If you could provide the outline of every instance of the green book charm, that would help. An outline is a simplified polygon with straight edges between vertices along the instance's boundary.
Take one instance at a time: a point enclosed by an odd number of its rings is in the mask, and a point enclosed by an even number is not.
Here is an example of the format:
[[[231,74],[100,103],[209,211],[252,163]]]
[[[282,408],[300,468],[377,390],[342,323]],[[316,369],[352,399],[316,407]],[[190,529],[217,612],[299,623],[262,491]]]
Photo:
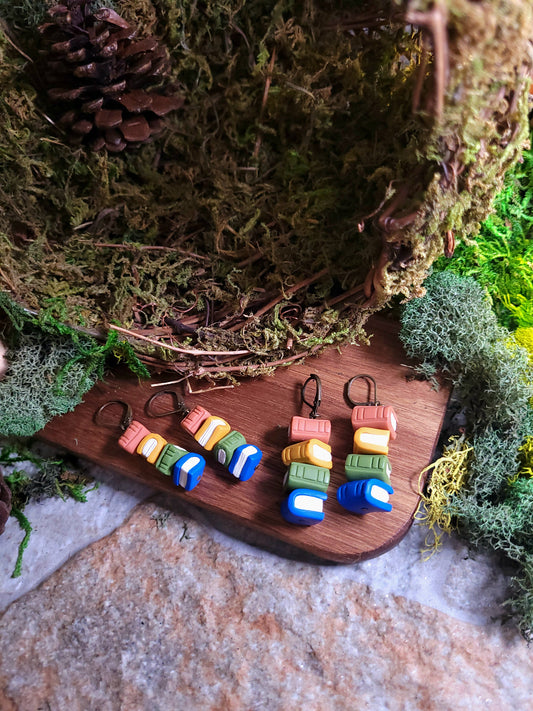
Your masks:
[[[173,444],[167,444],[162,450],[154,466],[162,473],[167,476],[171,476],[173,469],[175,463],[185,455],[187,454],[187,450],[181,448]]]
[[[297,489],[308,489],[320,491],[326,493],[330,479],[330,474],[328,469],[309,464],[296,462],[292,462],[287,471],[284,479],[283,486],[285,491],[291,491]]]
[[[381,454],[359,454],[349,454],[346,459],[345,466],[345,470],[346,478],[350,481],[368,479],[378,479],[389,485],[391,484],[390,478],[390,474],[392,470],[388,456]]]

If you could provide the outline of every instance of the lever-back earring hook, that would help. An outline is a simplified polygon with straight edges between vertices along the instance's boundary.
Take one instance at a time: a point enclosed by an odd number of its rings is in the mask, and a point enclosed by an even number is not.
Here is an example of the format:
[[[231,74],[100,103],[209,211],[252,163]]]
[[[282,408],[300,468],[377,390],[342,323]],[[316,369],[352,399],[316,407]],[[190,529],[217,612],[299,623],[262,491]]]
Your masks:
[[[362,374],[353,377],[346,383],[345,392],[346,399],[352,407],[371,405],[381,405],[377,399],[377,387],[375,379],[371,376],[366,374]],[[351,397],[350,391],[353,383],[359,379],[365,379],[368,387],[368,398],[367,402],[355,402]],[[372,388],[373,390],[373,399],[372,396]]]
[[[320,407],[322,395],[322,385],[319,376],[312,373],[302,386],[301,395],[301,401],[312,409],[309,416],[312,420],[318,418],[318,408]],[[311,381],[315,381],[315,396],[312,404],[306,400],[305,395],[306,389]]]
[[[146,403],[145,407],[145,411],[148,416],[153,418],[162,417],[174,414],[177,414],[183,417],[188,414],[189,410],[182,399],[178,395],[174,390],[164,390],[163,391],[159,391],[152,395]],[[154,409],[154,402],[163,395],[170,397],[173,403],[174,409],[162,411]]]
[[[93,420],[97,425],[109,427],[118,427],[125,432],[133,421],[133,415],[131,407],[128,403],[120,400],[111,400],[100,406],[95,412],[93,416]],[[103,420],[102,415],[106,409],[116,404],[122,408],[122,416],[118,423],[116,421],[112,422]]]

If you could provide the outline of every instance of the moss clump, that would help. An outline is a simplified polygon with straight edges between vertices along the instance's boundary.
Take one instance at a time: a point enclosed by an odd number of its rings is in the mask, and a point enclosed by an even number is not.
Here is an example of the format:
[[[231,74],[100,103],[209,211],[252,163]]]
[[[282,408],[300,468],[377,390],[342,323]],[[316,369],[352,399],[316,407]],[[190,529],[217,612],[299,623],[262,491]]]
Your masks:
[[[460,439],[451,441],[445,448],[445,456],[434,465],[438,477],[433,488],[431,479],[424,501],[426,513],[421,516],[428,523],[445,523],[445,530],[455,529],[472,546],[500,551],[516,565],[515,596],[508,603],[517,614],[519,627],[528,640],[533,639],[533,592],[531,576],[533,509],[533,481],[529,475],[531,440],[533,436],[533,373],[526,350],[518,345],[509,331],[499,324],[486,291],[471,277],[463,277],[450,272],[433,274],[426,282],[426,296],[409,303],[403,310],[401,338],[409,355],[421,360],[423,373],[441,370],[455,387],[457,407],[461,409],[465,425]],[[457,440],[464,450],[470,449],[468,458],[462,458],[457,469],[446,470],[447,456]]]
[[[531,5],[517,0],[380,2],[231,0],[191,3],[184,0],[115,0],[114,7],[143,32],[157,35],[170,49],[174,91],[185,98],[185,108],[170,120],[168,131],[157,143],[122,156],[92,155],[70,147],[54,122],[54,110],[31,81],[33,66],[0,34],[0,81],[3,88],[0,196],[5,211],[0,216],[0,285],[23,304],[38,310],[51,295],[62,297],[68,321],[101,328],[113,321],[162,345],[136,341],[134,346],[156,365],[167,364],[186,373],[257,373],[330,344],[359,338],[368,315],[386,304],[394,294],[417,295],[428,268],[454,232],[457,239],[475,234],[506,171],[517,159],[527,137],[527,45],[533,24]],[[0,15],[10,20],[8,32],[30,58],[38,55],[31,3],[20,6],[16,24],[8,2],[0,2]],[[194,352],[177,354],[162,347],[170,342]]]
[[[466,410],[469,429],[474,432],[485,432],[489,427],[507,432],[519,428],[528,411],[528,401],[533,393],[527,351],[518,345],[508,330],[499,324],[486,291],[471,277],[461,277],[451,272],[442,272],[431,276],[425,281],[426,294],[423,298],[410,302],[403,311],[401,338],[409,355],[422,361],[425,372],[440,370],[448,374],[456,387],[460,403]]]
[[[438,260],[434,265],[436,270],[452,271],[463,276],[473,276],[480,285],[487,290],[493,300],[493,309],[501,324],[512,330],[519,328],[515,335],[529,351],[533,352],[533,261],[533,150],[524,150],[520,162],[506,174],[503,189],[494,200],[494,211],[482,224],[475,241],[459,244],[452,260]]]
[[[8,299],[4,294],[0,294],[0,313],[8,316],[10,345],[7,355],[9,366],[4,378],[0,382],[0,436],[28,437],[41,430],[52,417],[71,411],[80,403],[83,396],[103,374],[106,365],[121,359],[138,375],[150,375],[135,356],[129,344],[120,341],[116,332],[112,332],[106,343],[102,344],[93,338],[63,325],[43,310],[38,318],[33,317]]]
[[[0,463],[10,470],[9,475],[5,476],[5,481],[11,492],[11,515],[15,517],[25,534],[19,546],[19,551],[12,577],[19,577],[22,570],[22,562],[23,554],[29,543],[32,531],[32,527],[24,512],[26,505],[31,501],[40,501],[53,497],[58,497],[64,500],[72,498],[80,502],[87,502],[87,493],[97,487],[90,478],[70,470],[67,460],[54,460],[50,458],[44,458],[24,446],[0,446]],[[16,467],[22,463],[33,468],[33,473]]]

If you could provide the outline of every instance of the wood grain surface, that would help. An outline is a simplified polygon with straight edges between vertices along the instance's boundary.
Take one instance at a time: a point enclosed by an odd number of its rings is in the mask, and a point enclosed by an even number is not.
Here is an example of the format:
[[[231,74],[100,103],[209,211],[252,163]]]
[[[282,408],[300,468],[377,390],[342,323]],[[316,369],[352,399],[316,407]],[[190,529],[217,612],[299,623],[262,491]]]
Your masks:
[[[112,373],[90,391],[74,412],[53,419],[40,434],[40,438],[109,469],[180,497],[194,504],[225,515],[244,525],[261,531],[326,559],[339,562],[354,562],[379,555],[397,544],[408,530],[419,502],[419,473],[431,460],[441,427],[449,395],[445,387],[436,392],[427,382],[406,379],[411,372],[397,333],[397,325],[380,317],[368,323],[367,332],[373,334],[369,346],[349,346],[330,350],[301,364],[279,369],[273,375],[244,381],[237,387],[195,394],[188,393],[182,384],[173,387],[190,409],[199,404],[225,419],[251,443],[260,447],[265,454],[252,479],[243,483],[235,480],[179,426],[179,419],[175,414],[153,419],[145,413],[145,403],[155,391],[153,383],[169,380],[169,374],[158,375],[148,382],[139,382],[137,378],[118,372]],[[344,463],[347,454],[352,451],[353,430],[350,421],[351,408],[344,398],[344,385],[353,375],[371,374],[377,381],[379,402],[394,407],[399,421],[397,438],[390,443],[389,456],[392,468],[392,512],[358,516],[343,509],[336,500],[336,490],[345,482]],[[285,471],[280,454],[287,444],[287,428],[293,414],[308,416],[309,409],[300,402],[302,385],[311,373],[318,374],[324,387],[320,415],[331,420],[333,465],[323,523],[305,527],[287,524],[281,516],[282,484]],[[103,404],[115,398],[131,404],[135,419],[173,443],[205,456],[207,464],[203,479],[190,493],[174,486],[171,481],[138,455],[130,455],[117,445],[120,429],[94,424],[94,412]],[[351,397],[366,400],[366,385],[362,382],[353,388]],[[108,408],[104,419],[120,419],[120,409]],[[172,404],[161,395],[157,406],[164,410]],[[311,386],[306,396],[313,397]]]

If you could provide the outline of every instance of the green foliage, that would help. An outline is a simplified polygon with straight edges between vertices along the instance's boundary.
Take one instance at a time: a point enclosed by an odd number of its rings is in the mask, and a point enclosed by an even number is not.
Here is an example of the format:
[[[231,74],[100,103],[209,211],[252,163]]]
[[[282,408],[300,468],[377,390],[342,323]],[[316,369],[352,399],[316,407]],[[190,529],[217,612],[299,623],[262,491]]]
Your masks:
[[[515,61],[500,61],[501,46],[485,28],[490,24],[463,0],[452,0],[457,12],[450,13],[450,87],[442,123],[430,115],[432,81],[424,81],[421,112],[412,112],[412,100],[421,60],[420,34],[400,19],[389,27],[379,22],[368,31],[353,21],[369,11],[398,13],[398,2],[230,0],[115,0],[114,7],[139,28],[139,34],[153,33],[167,45],[173,63],[169,89],[185,98],[185,108],[168,119],[168,130],[157,143],[124,155],[95,155],[70,146],[55,120],[54,108],[39,92],[32,63],[19,54],[0,31],[0,124],[0,201],[1,285],[28,308],[40,309],[51,296],[63,298],[68,322],[94,327],[110,321],[141,329],[188,318],[187,342],[201,348],[251,349],[250,363],[283,358],[289,349],[282,328],[297,318],[278,317],[264,307],[280,296],[283,307],[295,305],[299,326],[290,340],[293,355],[313,343],[318,345],[358,338],[370,310],[361,290],[332,310],[327,301],[362,285],[392,234],[381,232],[377,217],[393,198],[402,197],[390,218],[420,215],[403,223],[399,253],[391,251],[393,266],[376,301],[378,308],[395,292],[411,294],[442,247],[442,226],[469,235],[475,232],[506,169],[516,159],[524,139],[524,86],[516,83]],[[0,16],[8,21],[9,31],[29,57],[37,57],[35,33],[20,35],[21,27],[34,28],[40,3],[0,1]],[[510,48],[521,46],[527,11],[516,2],[489,0],[495,17],[506,6],[501,24]],[[504,119],[494,110],[503,87],[517,98],[515,110]],[[451,187],[439,172],[449,159],[462,177]],[[472,74],[472,55],[482,55],[486,73]],[[310,288],[289,292],[291,288],[315,274],[321,275]],[[511,139],[501,136],[501,125],[517,127]],[[428,10],[426,0],[412,0],[413,9]],[[453,99],[463,95],[467,87],[468,101]],[[491,149],[479,151],[480,140]]]
[[[20,30],[24,28],[34,28],[44,21],[47,9],[52,4],[46,0],[0,0],[0,18],[6,22]]]
[[[456,528],[472,546],[489,548],[500,551],[517,565],[518,575],[514,580],[516,597],[508,603],[519,617],[519,626],[526,639],[533,639],[533,588],[527,587],[531,582],[531,557],[533,553],[533,482],[520,458],[521,445],[533,436],[533,373],[526,350],[519,346],[505,327],[500,326],[484,289],[472,278],[446,271],[434,274],[426,282],[427,292],[423,298],[407,304],[402,315],[401,338],[410,356],[422,360],[423,370],[439,369],[447,375],[455,389],[455,395],[466,416],[466,435],[473,451],[468,460],[464,486],[450,496],[443,510],[454,519]],[[431,507],[430,497],[426,506]]]
[[[7,354],[9,366],[6,376],[0,383],[0,436],[30,436],[44,427],[52,417],[71,411],[81,401],[83,394],[92,387],[96,380],[103,377],[105,367],[112,357],[121,359],[138,375],[146,377],[150,374],[137,358],[128,344],[118,340],[117,332],[110,332],[106,342],[102,343],[63,324],[49,311],[44,310],[38,317],[33,317],[9,299],[6,294],[0,293],[0,310],[8,315],[9,325],[5,333],[11,344]]]
[[[18,521],[25,534],[19,546],[18,555],[12,577],[19,577],[21,573],[23,554],[29,544],[32,527],[24,512],[26,505],[32,501],[41,501],[47,498],[58,497],[64,500],[72,498],[79,502],[87,502],[87,493],[97,487],[90,478],[70,470],[68,464],[65,460],[54,460],[48,457],[43,457],[24,446],[6,446],[0,447],[0,463],[12,470],[11,474],[5,477],[5,481],[12,491],[12,506],[11,513]],[[34,471],[33,475],[16,467],[22,463],[33,466]]]
[[[533,554],[525,554],[520,562],[520,571],[512,580],[514,587],[515,596],[506,602],[518,620],[519,628],[524,638],[530,641],[533,640]]]
[[[494,213],[483,222],[475,242],[459,243],[452,260],[440,260],[435,263],[435,270],[446,270],[465,276],[473,276],[479,284],[487,290],[493,299],[495,312],[500,323],[511,329],[533,327],[533,150],[524,150],[521,162],[507,173],[503,190],[497,196],[494,203]]]
[[[468,493],[458,496],[449,506],[450,513],[457,517],[460,534],[474,547],[495,550],[500,552],[515,565],[516,573],[511,581],[515,595],[504,603],[513,611],[517,619],[520,631],[528,641],[533,641],[533,547],[531,539],[533,528],[533,479],[521,477],[508,486],[497,500],[483,499]]]
[[[485,291],[472,277],[461,277],[451,272],[433,274],[425,281],[426,295],[407,304],[402,314],[401,337],[408,355],[422,361],[425,368],[436,368],[448,373],[457,389],[461,403],[466,407],[471,431],[483,431],[488,425],[502,431],[519,428],[527,413],[528,402],[532,394],[531,377],[527,352],[516,344],[508,330],[499,325]]]
[[[19,546],[18,554],[15,566],[12,575],[13,578],[20,577],[22,570],[22,565],[23,555],[29,544],[31,534],[33,529],[29,521],[20,509],[12,508],[11,513],[17,520],[21,528],[25,534]]]

